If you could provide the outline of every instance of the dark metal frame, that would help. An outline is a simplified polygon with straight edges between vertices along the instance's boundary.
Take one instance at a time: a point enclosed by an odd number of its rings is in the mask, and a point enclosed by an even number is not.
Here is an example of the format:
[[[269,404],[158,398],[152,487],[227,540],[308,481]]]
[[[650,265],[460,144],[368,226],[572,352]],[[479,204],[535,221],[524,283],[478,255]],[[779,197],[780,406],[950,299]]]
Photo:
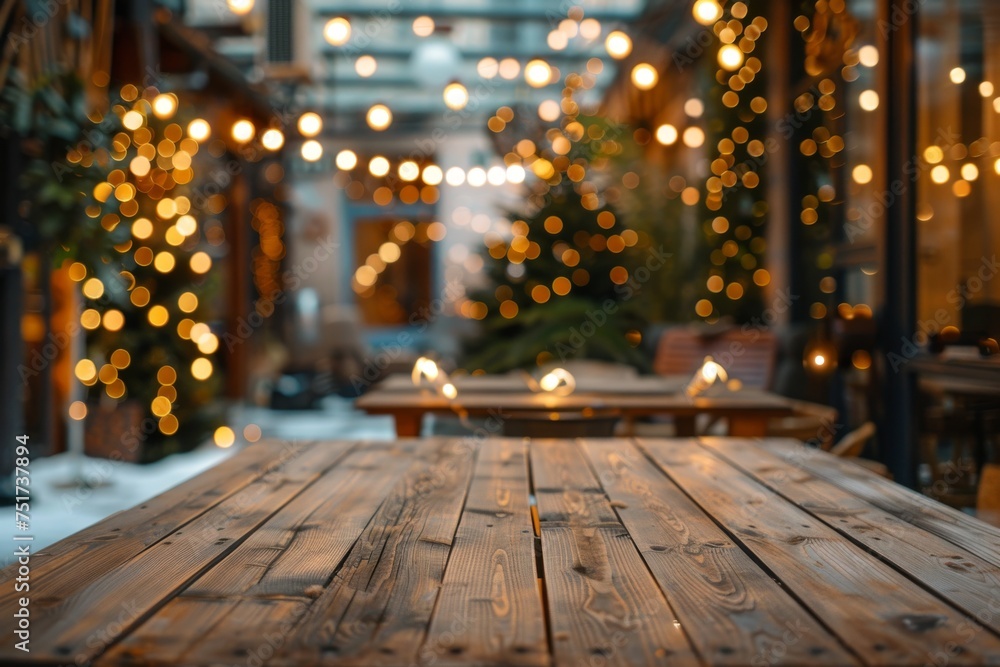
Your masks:
[[[913,487],[916,480],[915,388],[913,375],[901,369],[893,373],[887,362],[889,353],[902,354],[903,341],[911,341],[914,334],[916,278],[915,268],[916,246],[914,217],[916,189],[911,183],[886,211],[882,264],[883,274],[878,348],[883,366],[887,366],[881,389],[882,410],[878,425],[887,463],[897,482]],[[888,34],[888,59],[889,77],[887,114],[891,120],[886,136],[888,182],[909,183],[904,167],[916,150],[916,116],[917,112],[915,46],[920,9],[908,0],[888,0],[889,17],[908,17],[904,20],[885,23]]]

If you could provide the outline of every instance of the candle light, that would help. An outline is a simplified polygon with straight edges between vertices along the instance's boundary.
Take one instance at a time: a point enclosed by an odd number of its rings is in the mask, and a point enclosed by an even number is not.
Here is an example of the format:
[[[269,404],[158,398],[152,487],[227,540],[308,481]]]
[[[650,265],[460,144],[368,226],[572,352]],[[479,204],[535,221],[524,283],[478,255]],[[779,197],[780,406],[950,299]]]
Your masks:
[[[568,371],[562,368],[556,368],[543,376],[539,382],[539,387],[546,392],[561,396],[566,396],[573,393],[576,385],[574,376]]]
[[[728,380],[728,375],[724,368],[714,360],[711,356],[706,356],[702,365],[696,372],[685,388],[685,393],[689,396],[693,397],[702,393],[718,381],[725,382]]]

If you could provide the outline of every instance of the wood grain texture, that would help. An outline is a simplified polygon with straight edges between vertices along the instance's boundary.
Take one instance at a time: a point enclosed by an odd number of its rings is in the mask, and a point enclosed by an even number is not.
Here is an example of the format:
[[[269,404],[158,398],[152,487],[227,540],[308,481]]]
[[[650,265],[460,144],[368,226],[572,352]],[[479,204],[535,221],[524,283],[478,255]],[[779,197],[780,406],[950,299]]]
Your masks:
[[[656,463],[780,580],[782,584],[844,641],[866,663],[876,665],[921,664],[937,653],[948,652],[948,665],[1000,662],[1000,640],[961,613],[844,538],[835,531],[698,445],[696,441],[658,441],[639,441]],[[953,655],[948,648],[957,647]]]
[[[504,439],[484,442],[481,446],[473,479],[449,559],[437,605],[426,640],[420,651],[420,658],[423,663],[492,665],[513,664],[529,666],[550,664],[544,613],[537,583],[526,448],[521,440]]]
[[[562,665],[590,664],[595,661],[603,665],[694,665],[698,661],[674,614],[607,499],[577,444],[561,440],[531,442],[531,467],[540,520],[545,583],[555,664]]]
[[[239,546],[108,652],[108,661],[141,655],[146,644],[159,645],[164,619],[184,617],[175,608],[192,609],[190,597],[228,602],[218,608],[210,630],[201,623],[189,626],[192,635],[178,644],[185,645],[184,662],[190,664],[210,664],[242,655],[242,659],[251,660],[261,651],[273,651],[284,639],[285,633],[274,630],[299,619],[312,599],[308,596],[314,588],[326,585],[391,488],[412,460],[412,444],[370,443],[348,454],[307,489],[279,510]],[[270,603],[279,598],[290,604],[254,604],[248,597]],[[234,642],[233,637],[246,637],[246,641]],[[270,637],[262,649],[261,637]],[[385,484],[371,484],[374,477]],[[169,637],[176,639],[177,629]],[[235,622],[239,632],[232,629]]]
[[[32,607],[40,612],[72,595],[209,509],[238,492],[273,469],[299,455],[310,443],[280,443],[269,441],[252,445],[211,469],[135,507],[115,514],[53,545],[42,549],[32,556]],[[0,609],[4,613],[15,605],[19,594],[9,582],[16,574],[16,568],[9,566],[0,573]]]
[[[283,507],[242,544],[215,567],[184,590],[184,596],[304,597],[309,586],[325,586],[330,580],[336,568],[353,545],[393,486],[412,461],[412,448],[392,443],[368,443],[347,456],[300,495]]]
[[[273,664],[310,664],[407,665],[415,661],[432,613],[473,470],[475,450],[463,441],[428,440],[418,460],[392,489],[331,582],[310,607]]]
[[[829,457],[824,453],[791,440],[763,439],[757,444],[793,465],[824,479],[906,522],[944,539],[995,565],[1000,566],[1000,527],[992,526],[884,478],[848,461]]]
[[[265,521],[272,514],[317,478],[351,447],[349,443],[330,443],[322,447],[314,447],[264,475],[128,561],[109,568],[103,575],[34,616],[32,626],[33,657],[78,663],[90,661],[184,588],[190,581],[211,567]],[[14,659],[13,646],[0,645],[0,659]]]
[[[306,665],[406,667],[439,665],[775,665],[784,664],[961,665],[1000,664],[1000,580],[993,529],[835,458],[773,440],[496,440],[432,438],[388,443],[319,443],[303,447],[273,443],[249,448],[219,467],[53,547],[32,573],[31,654],[0,644],[0,665],[56,664],[296,667]]]
[[[702,658],[713,665],[779,665],[783,664],[848,665],[857,662],[813,617],[793,599],[629,441],[586,440],[583,446],[603,487],[645,561],[676,612],[681,625]]]
[[[216,626],[232,609],[239,601],[221,599],[175,598],[140,626],[136,631],[124,636],[105,653],[94,660],[96,667],[134,664],[183,664],[180,659],[188,649]]]
[[[838,487],[809,473],[795,467],[776,456],[755,446],[754,442],[716,438],[703,438],[702,444],[759,481],[844,535],[856,542],[996,632],[1000,632],[1000,568],[991,564],[943,539],[905,522]]]

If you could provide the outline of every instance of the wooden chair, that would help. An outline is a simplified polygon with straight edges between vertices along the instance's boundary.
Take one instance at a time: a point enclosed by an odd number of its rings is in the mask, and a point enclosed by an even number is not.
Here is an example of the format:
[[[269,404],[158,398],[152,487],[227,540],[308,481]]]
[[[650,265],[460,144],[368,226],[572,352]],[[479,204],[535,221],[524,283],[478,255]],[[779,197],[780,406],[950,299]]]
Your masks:
[[[666,330],[659,340],[654,361],[654,372],[663,375],[691,375],[701,366],[705,357],[710,355],[725,368],[730,378],[739,379],[745,387],[763,389],[771,388],[777,351],[777,339],[773,332],[754,330],[744,332],[740,329],[730,329],[717,333],[707,333],[688,328]]]
[[[1000,528],[1000,464],[985,463],[981,470],[977,495],[977,518]]]
[[[829,451],[833,445],[838,417],[838,412],[835,408],[820,404],[797,400],[792,400],[794,415],[787,417],[777,418],[769,420],[767,435],[771,437],[789,437],[798,439],[804,442],[816,442],[821,449]]]

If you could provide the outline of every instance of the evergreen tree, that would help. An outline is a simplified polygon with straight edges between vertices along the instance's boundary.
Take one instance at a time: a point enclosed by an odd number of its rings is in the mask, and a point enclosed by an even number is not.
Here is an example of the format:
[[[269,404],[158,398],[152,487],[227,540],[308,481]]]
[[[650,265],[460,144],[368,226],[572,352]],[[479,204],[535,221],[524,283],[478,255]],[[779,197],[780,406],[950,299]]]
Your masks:
[[[210,326],[214,288],[211,257],[200,218],[210,213],[197,210],[191,198],[196,162],[213,159],[200,150],[200,133],[187,131],[176,119],[177,97],[126,85],[122,90],[122,102],[113,108],[110,149],[112,164],[106,181],[97,184],[93,193],[99,203],[86,210],[111,235],[125,235],[113,256],[97,262],[71,264],[70,276],[81,283],[85,304],[80,323],[87,332],[86,356],[76,364],[76,377],[89,388],[89,403],[111,404],[130,400],[141,406],[145,418],[136,432],[122,434],[122,447],[134,447],[141,442],[143,458],[150,459],[197,446],[217,417],[211,413],[219,381],[214,358],[220,342]]]
[[[517,149],[537,178],[530,190],[524,210],[512,213],[509,234],[487,233],[486,273],[491,284],[470,296],[472,316],[484,321],[481,333],[467,343],[466,367],[496,372],[577,358],[599,359],[630,364],[643,368],[649,363],[638,349],[644,320],[639,302],[640,286],[631,274],[648,254],[641,252],[638,232],[629,228],[605,196],[610,158],[620,150],[619,129],[596,118],[571,115],[565,117],[560,128],[549,128],[538,141],[519,141]]]

